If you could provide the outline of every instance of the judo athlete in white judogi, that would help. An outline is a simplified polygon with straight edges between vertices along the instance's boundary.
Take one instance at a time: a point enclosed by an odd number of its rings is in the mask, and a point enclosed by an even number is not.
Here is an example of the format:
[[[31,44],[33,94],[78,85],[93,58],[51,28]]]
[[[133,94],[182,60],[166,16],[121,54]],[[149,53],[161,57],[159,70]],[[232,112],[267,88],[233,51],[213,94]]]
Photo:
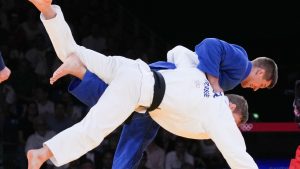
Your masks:
[[[83,120],[71,127],[65,130],[46,142],[45,141],[43,150],[33,150],[28,152],[29,169],[38,169],[41,165],[41,154],[46,156],[46,161],[49,157],[55,165],[60,166],[78,158],[99,145],[103,139],[125,121],[133,111],[143,113],[151,106],[155,92],[154,89],[155,82],[154,75],[147,64],[140,60],[132,60],[119,56],[106,56],[81,46],[77,45],[72,36],[69,26],[65,21],[62,12],[58,6],[53,5],[51,8],[55,14],[53,18],[42,18],[43,23],[48,33],[56,51],[60,59],[64,61],[63,68],[55,72],[51,81],[52,84],[59,78],[64,75],[61,70],[67,70],[70,63],[77,64],[79,68],[81,62],[89,70],[98,76],[109,85],[108,87],[95,106],[93,106]],[[232,169],[256,169],[258,168],[253,159],[247,152],[243,137],[233,117],[227,97],[223,93],[220,95],[215,95],[204,73],[200,71],[193,65],[184,64],[185,66],[172,70],[164,70],[160,71],[165,81],[165,93],[162,101],[158,108],[150,112],[151,117],[160,125],[165,129],[177,135],[188,138],[199,139],[212,139]]]

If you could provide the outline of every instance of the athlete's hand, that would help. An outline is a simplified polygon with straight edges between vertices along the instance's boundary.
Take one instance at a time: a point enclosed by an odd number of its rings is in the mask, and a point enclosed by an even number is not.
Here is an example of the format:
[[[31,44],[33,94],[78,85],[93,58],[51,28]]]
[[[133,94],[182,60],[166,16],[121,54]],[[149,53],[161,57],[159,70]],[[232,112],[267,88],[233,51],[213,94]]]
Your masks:
[[[11,73],[10,69],[6,67],[4,69],[0,71],[0,83],[1,83],[9,78],[9,77]]]
[[[219,84],[219,80],[218,78],[211,75],[207,73],[206,74],[207,79],[211,85],[212,88],[214,92],[223,92],[223,90]]]

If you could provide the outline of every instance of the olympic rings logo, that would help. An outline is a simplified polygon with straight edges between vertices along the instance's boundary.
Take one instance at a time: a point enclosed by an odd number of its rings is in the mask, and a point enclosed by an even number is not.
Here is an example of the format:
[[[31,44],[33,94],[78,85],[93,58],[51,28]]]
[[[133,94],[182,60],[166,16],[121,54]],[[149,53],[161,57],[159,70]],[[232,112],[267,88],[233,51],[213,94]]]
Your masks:
[[[244,131],[251,131],[253,128],[253,124],[251,123],[244,123],[246,124],[242,124],[240,127],[241,130]]]

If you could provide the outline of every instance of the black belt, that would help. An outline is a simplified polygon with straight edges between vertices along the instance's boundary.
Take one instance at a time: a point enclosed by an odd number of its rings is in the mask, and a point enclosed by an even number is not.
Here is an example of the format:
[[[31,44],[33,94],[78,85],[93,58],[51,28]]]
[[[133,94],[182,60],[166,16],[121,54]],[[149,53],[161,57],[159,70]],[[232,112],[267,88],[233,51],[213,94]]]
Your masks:
[[[156,109],[161,103],[164,97],[166,85],[165,86],[165,81],[161,73],[152,70],[155,82],[154,85],[154,91],[153,98],[152,102],[150,106],[147,110],[150,111],[152,111]]]
[[[154,88],[153,99],[151,104],[149,108],[148,108],[146,113],[150,111],[152,111],[156,109],[161,103],[163,99],[165,92],[166,84],[165,86],[165,81],[163,77],[160,72],[154,71],[152,70],[154,78]],[[127,118],[125,122],[125,124],[129,124],[131,120],[132,119],[134,114],[131,114],[130,117]]]

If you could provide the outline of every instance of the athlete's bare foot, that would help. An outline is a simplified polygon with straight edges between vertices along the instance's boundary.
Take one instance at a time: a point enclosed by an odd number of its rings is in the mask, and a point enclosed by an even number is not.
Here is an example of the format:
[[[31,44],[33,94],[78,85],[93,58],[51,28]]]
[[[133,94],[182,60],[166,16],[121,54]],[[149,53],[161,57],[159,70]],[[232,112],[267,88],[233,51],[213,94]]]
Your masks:
[[[52,77],[50,79],[50,84],[52,84],[58,80],[60,78],[64,76],[69,74],[74,76],[80,79],[83,79],[84,74],[85,74],[87,69],[86,68],[83,64],[79,58],[76,54],[73,54],[69,55],[61,66],[54,72]]]
[[[30,150],[27,152],[28,168],[29,169],[40,169],[44,162],[51,158],[53,155],[49,148],[45,146],[45,147],[38,149]]]
[[[43,12],[43,14],[46,19],[50,19],[56,16],[56,12],[55,11],[52,7],[51,4],[52,4],[52,0],[29,0],[42,14]]]
[[[34,4],[37,9],[42,12],[43,11],[50,6],[51,6],[52,2],[52,0],[28,0],[33,4]]]

